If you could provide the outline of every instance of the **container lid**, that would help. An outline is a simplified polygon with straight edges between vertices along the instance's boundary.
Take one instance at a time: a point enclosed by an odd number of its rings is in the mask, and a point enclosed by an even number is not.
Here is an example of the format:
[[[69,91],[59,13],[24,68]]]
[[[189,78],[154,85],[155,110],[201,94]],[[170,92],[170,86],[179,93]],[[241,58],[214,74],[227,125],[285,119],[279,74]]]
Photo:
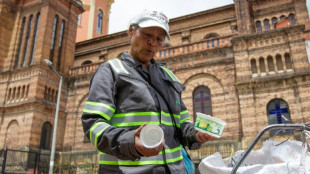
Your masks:
[[[148,148],[154,148],[160,145],[162,142],[164,138],[164,133],[161,127],[157,125],[151,124],[149,124],[144,127],[143,128],[140,134],[140,139],[143,145],[144,146]]]

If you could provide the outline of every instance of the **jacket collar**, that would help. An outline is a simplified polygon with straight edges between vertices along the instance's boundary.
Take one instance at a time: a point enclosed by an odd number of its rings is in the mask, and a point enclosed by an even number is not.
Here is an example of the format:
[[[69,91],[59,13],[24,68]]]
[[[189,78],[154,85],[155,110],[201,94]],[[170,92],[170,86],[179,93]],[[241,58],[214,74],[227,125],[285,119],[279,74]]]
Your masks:
[[[134,58],[126,51],[125,51],[121,54],[121,58],[119,59],[126,61],[130,66],[135,67],[135,68],[140,66],[141,68],[142,66],[142,65],[139,61]],[[153,57],[150,62],[152,64],[158,64],[156,60]]]

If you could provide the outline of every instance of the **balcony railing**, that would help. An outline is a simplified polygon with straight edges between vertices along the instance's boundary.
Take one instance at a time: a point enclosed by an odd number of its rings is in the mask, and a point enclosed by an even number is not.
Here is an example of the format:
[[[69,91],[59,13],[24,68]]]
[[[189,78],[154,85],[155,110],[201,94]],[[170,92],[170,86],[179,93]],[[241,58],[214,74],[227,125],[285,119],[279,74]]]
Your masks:
[[[230,41],[233,35],[227,35],[229,36],[225,36],[211,39],[206,39],[201,41],[183,45],[172,47],[168,47],[163,49],[159,52],[156,54],[156,58],[159,59],[163,59],[176,56],[189,54],[190,53],[200,52],[205,50],[218,48],[231,46],[231,42]]]
[[[97,62],[99,63],[94,63],[85,65],[78,67],[72,68],[69,72],[69,76],[74,76],[83,75],[95,72],[100,65],[104,63],[105,62]]]
[[[184,55],[197,52],[219,48],[232,46],[230,41],[233,35],[227,35],[229,36],[218,37],[220,38],[208,39],[197,42],[182,45],[173,47],[168,47],[163,49],[155,55],[156,59],[164,59],[181,55]],[[95,63],[73,68],[69,71],[69,76],[74,76],[83,75],[95,72],[96,70],[103,62],[98,62],[100,63]]]

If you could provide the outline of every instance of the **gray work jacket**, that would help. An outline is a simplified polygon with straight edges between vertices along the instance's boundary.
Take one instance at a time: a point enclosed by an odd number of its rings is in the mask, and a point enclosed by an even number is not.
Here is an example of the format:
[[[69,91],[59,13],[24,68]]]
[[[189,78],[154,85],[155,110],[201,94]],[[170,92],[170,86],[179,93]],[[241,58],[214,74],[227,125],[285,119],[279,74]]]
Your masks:
[[[89,95],[84,108],[82,118],[82,123],[85,134],[89,138],[91,142],[100,152],[99,156],[100,172],[107,173],[130,173],[134,174],[141,173],[185,173],[184,163],[182,157],[181,146],[187,146],[191,149],[195,149],[199,148],[201,144],[197,142],[195,135],[196,131],[190,119],[188,111],[182,101],[181,97],[181,93],[184,89],[179,81],[170,70],[162,66],[153,59],[152,59],[148,73],[131,55],[124,51],[120,59],[110,60],[99,67],[91,80]],[[160,125],[164,131],[165,144],[163,149],[157,156],[149,157],[143,157],[136,151],[134,139],[135,130],[144,123]]]

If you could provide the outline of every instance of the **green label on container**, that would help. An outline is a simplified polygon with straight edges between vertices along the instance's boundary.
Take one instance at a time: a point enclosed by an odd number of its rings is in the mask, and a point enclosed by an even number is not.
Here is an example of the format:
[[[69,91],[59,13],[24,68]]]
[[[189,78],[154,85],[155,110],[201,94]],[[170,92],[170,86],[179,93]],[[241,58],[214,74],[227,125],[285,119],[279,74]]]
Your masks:
[[[221,131],[220,130],[222,129],[223,125],[219,123],[215,122],[214,121],[199,117],[198,116],[195,123],[195,127],[200,129],[211,133],[212,134],[220,136],[221,135]]]

